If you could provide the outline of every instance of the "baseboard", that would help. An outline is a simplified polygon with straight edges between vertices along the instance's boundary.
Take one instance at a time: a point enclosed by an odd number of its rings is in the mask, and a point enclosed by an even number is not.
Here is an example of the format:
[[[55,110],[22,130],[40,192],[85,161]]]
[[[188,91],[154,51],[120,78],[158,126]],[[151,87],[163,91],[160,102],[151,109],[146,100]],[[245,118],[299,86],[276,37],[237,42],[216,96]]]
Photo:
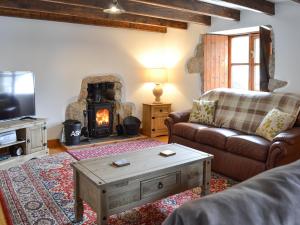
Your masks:
[[[59,139],[51,139],[53,140],[48,140],[47,143],[48,144],[48,148],[58,148],[62,147],[62,146]]]
[[[148,137],[144,135],[140,135],[138,136],[125,138],[123,139],[113,139],[113,138],[109,140],[109,137],[101,139],[101,138],[96,139],[92,139],[91,142],[88,142],[82,143],[78,145],[69,146],[62,144],[63,149],[67,150],[71,150],[83,148],[92,147],[103,145],[118,143],[122,142],[138,140],[143,139],[149,138]]]

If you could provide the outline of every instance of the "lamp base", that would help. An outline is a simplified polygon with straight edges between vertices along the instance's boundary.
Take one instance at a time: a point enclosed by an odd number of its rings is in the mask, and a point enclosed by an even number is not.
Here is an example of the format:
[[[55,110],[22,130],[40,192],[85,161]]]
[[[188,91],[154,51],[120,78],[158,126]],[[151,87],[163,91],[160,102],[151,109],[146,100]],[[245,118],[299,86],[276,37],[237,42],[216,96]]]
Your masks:
[[[153,93],[155,97],[155,102],[154,100],[153,104],[162,104],[161,100],[160,99],[161,95],[162,97],[163,91],[163,90],[160,84],[156,84],[155,88],[153,89]]]

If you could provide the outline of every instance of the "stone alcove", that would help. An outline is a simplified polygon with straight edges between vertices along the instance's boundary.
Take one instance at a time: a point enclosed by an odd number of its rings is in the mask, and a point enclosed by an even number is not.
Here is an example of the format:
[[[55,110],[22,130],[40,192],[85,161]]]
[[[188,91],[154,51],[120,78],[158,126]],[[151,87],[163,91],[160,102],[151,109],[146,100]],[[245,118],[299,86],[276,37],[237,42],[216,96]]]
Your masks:
[[[117,115],[120,114],[120,122],[122,123],[123,119],[128,116],[135,114],[135,105],[130,102],[122,102],[122,93],[123,85],[120,78],[116,76],[112,75],[97,75],[95,76],[91,76],[87,77],[82,80],[80,92],[77,101],[72,103],[67,106],[65,116],[66,120],[70,119],[77,120],[84,124],[84,118],[83,111],[86,110],[87,104],[88,89],[88,84],[91,84],[107,82],[113,82],[114,84],[115,97],[114,108],[114,113],[113,128],[115,133],[115,128],[118,122]]]

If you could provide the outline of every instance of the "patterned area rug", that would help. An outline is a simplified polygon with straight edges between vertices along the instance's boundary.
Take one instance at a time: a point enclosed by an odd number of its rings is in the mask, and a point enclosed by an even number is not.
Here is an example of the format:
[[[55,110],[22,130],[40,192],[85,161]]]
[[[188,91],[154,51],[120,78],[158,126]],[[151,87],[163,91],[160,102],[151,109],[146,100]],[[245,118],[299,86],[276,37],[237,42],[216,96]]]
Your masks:
[[[9,225],[69,225],[74,224],[79,225],[84,224],[88,225],[95,224],[96,214],[85,204],[84,219],[81,223],[74,223],[74,211],[72,171],[69,163],[77,161],[67,153],[63,153],[52,156],[48,156],[41,159],[32,160],[20,166],[11,168],[4,171],[0,171],[0,178],[1,186],[0,199],[6,215]],[[161,224],[166,217],[176,208],[188,201],[200,198],[200,189],[196,188],[170,197],[109,217],[109,225],[156,225]],[[211,192],[220,192],[236,183],[229,179],[213,173],[211,181]]]
[[[72,155],[75,159],[79,160],[97,157],[101,157],[109,155],[114,155],[123,153],[131,151],[138,151],[147,148],[153,147],[164,144],[165,143],[148,138],[150,139],[145,139],[132,141],[116,143],[112,144],[94,147],[90,147],[81,149],[79,150],[68,150],[67,152]]]

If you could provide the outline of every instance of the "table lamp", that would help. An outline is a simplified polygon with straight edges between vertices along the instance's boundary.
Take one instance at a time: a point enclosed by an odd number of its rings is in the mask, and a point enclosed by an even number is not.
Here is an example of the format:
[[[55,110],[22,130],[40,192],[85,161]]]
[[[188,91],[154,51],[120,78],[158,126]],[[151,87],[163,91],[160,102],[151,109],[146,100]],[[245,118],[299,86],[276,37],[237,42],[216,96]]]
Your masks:
[[[149,68],[151,69],[147,69],[147,78],[148,82],[152,82],[156,84],[155,88],[153,89],[153,93],[155,97],[155,101],[152,103],[156,104],[160,104],[162,103],[160,99],[163,93],[163,89],[161,84],[162,84],[168,81],[167,70],[164,68]]]

